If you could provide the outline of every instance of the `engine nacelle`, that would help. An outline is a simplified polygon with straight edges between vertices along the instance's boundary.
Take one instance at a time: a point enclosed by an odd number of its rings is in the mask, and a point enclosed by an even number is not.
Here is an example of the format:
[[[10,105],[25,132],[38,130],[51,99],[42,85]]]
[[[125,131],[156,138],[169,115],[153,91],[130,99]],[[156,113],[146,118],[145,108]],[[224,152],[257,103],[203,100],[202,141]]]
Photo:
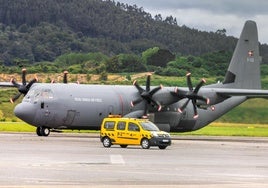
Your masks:
[[[211,92],[208,92],[204,95],[203,96],[209,99],[209,102],[207,103],[203,102],[205,101],[197,100],[196,103],[199,108],[206,109],[211,106],[222,102],[227,99],[229,98],[227,97],[226,97],[219,95],[215,92],[213,91],[209,91]]]

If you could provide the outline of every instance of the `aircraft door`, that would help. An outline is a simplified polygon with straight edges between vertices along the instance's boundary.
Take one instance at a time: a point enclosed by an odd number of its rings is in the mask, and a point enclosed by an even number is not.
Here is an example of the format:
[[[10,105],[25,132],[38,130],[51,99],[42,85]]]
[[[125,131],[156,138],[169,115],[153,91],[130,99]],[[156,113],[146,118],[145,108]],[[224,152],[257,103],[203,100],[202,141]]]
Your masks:
[[[122,121],[119,121],[116,126],[116,138],[118,143],[126,143],[127,139],[126,141],[126,133],[127,135],[126,128],[126,122]]]
[[[71,125],[76,115],[76,111],[74,110],[68,110],[67,113],[66,117],[63,119],[63,124],[69,126],[67,125]]]
[[[140,144],[141,134],[140,126],[137,125],[137,124],[130,122],[129,121],[127,128],[126,134],[126,138],[128,141],[128,143],[135,144]]]

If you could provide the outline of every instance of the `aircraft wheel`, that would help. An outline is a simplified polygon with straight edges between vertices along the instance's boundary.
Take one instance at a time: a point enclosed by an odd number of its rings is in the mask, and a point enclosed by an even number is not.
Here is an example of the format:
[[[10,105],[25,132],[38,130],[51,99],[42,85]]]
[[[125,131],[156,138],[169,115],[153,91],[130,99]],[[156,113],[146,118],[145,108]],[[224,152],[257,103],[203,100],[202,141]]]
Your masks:
[[[36,132],[36,133],[38,136],[42,136],[41,131],[41,127],[37,127]]]
[[[127,148],[128,145],[120,145],[122,149],[123,148]]]
[[[41,132],[42,136],[48,136],[50,133],[50,129],[46,127],[41,127]]]
[[[147,138],[143,138],[141,142],[141,145],[143,149],[149,149],[150,148],[150,144],[148,139]]]
[[[46,127],[37,127],[36,132],[38,136],[48,136],[50,133],[50,129]]]
[[[103,146],[106,147],[111,147],[112,144],[110,138],[108,137],[104,137],[103,140]]]

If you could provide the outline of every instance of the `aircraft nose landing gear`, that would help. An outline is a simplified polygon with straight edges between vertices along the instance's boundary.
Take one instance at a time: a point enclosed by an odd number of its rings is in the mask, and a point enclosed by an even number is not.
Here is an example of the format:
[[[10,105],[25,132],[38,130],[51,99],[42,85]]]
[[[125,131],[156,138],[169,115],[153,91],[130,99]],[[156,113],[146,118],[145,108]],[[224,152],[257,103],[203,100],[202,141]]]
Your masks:
[[[50,129],[46,127],[37,127],[36,132],[37,135],[40,136],[48,136],[50,133]]]

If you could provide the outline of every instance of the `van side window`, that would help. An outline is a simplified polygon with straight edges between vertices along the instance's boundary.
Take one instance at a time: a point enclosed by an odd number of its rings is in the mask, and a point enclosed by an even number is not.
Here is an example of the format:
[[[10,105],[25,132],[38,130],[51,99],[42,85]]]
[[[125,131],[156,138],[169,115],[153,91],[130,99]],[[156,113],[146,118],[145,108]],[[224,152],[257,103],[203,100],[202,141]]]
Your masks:
[[[140,129],[138,125],[130,122],[128,126],[128,130],[131,131],[140,131]]]
[[[117,126],[117,130],[125,130],[126,124],[126,122],[118,122]]]
[[[115,122],[113,121],[107,121],[106,123],[105,121],[104,127],[105,129],[109,129],[113,130],[115,125]]]

